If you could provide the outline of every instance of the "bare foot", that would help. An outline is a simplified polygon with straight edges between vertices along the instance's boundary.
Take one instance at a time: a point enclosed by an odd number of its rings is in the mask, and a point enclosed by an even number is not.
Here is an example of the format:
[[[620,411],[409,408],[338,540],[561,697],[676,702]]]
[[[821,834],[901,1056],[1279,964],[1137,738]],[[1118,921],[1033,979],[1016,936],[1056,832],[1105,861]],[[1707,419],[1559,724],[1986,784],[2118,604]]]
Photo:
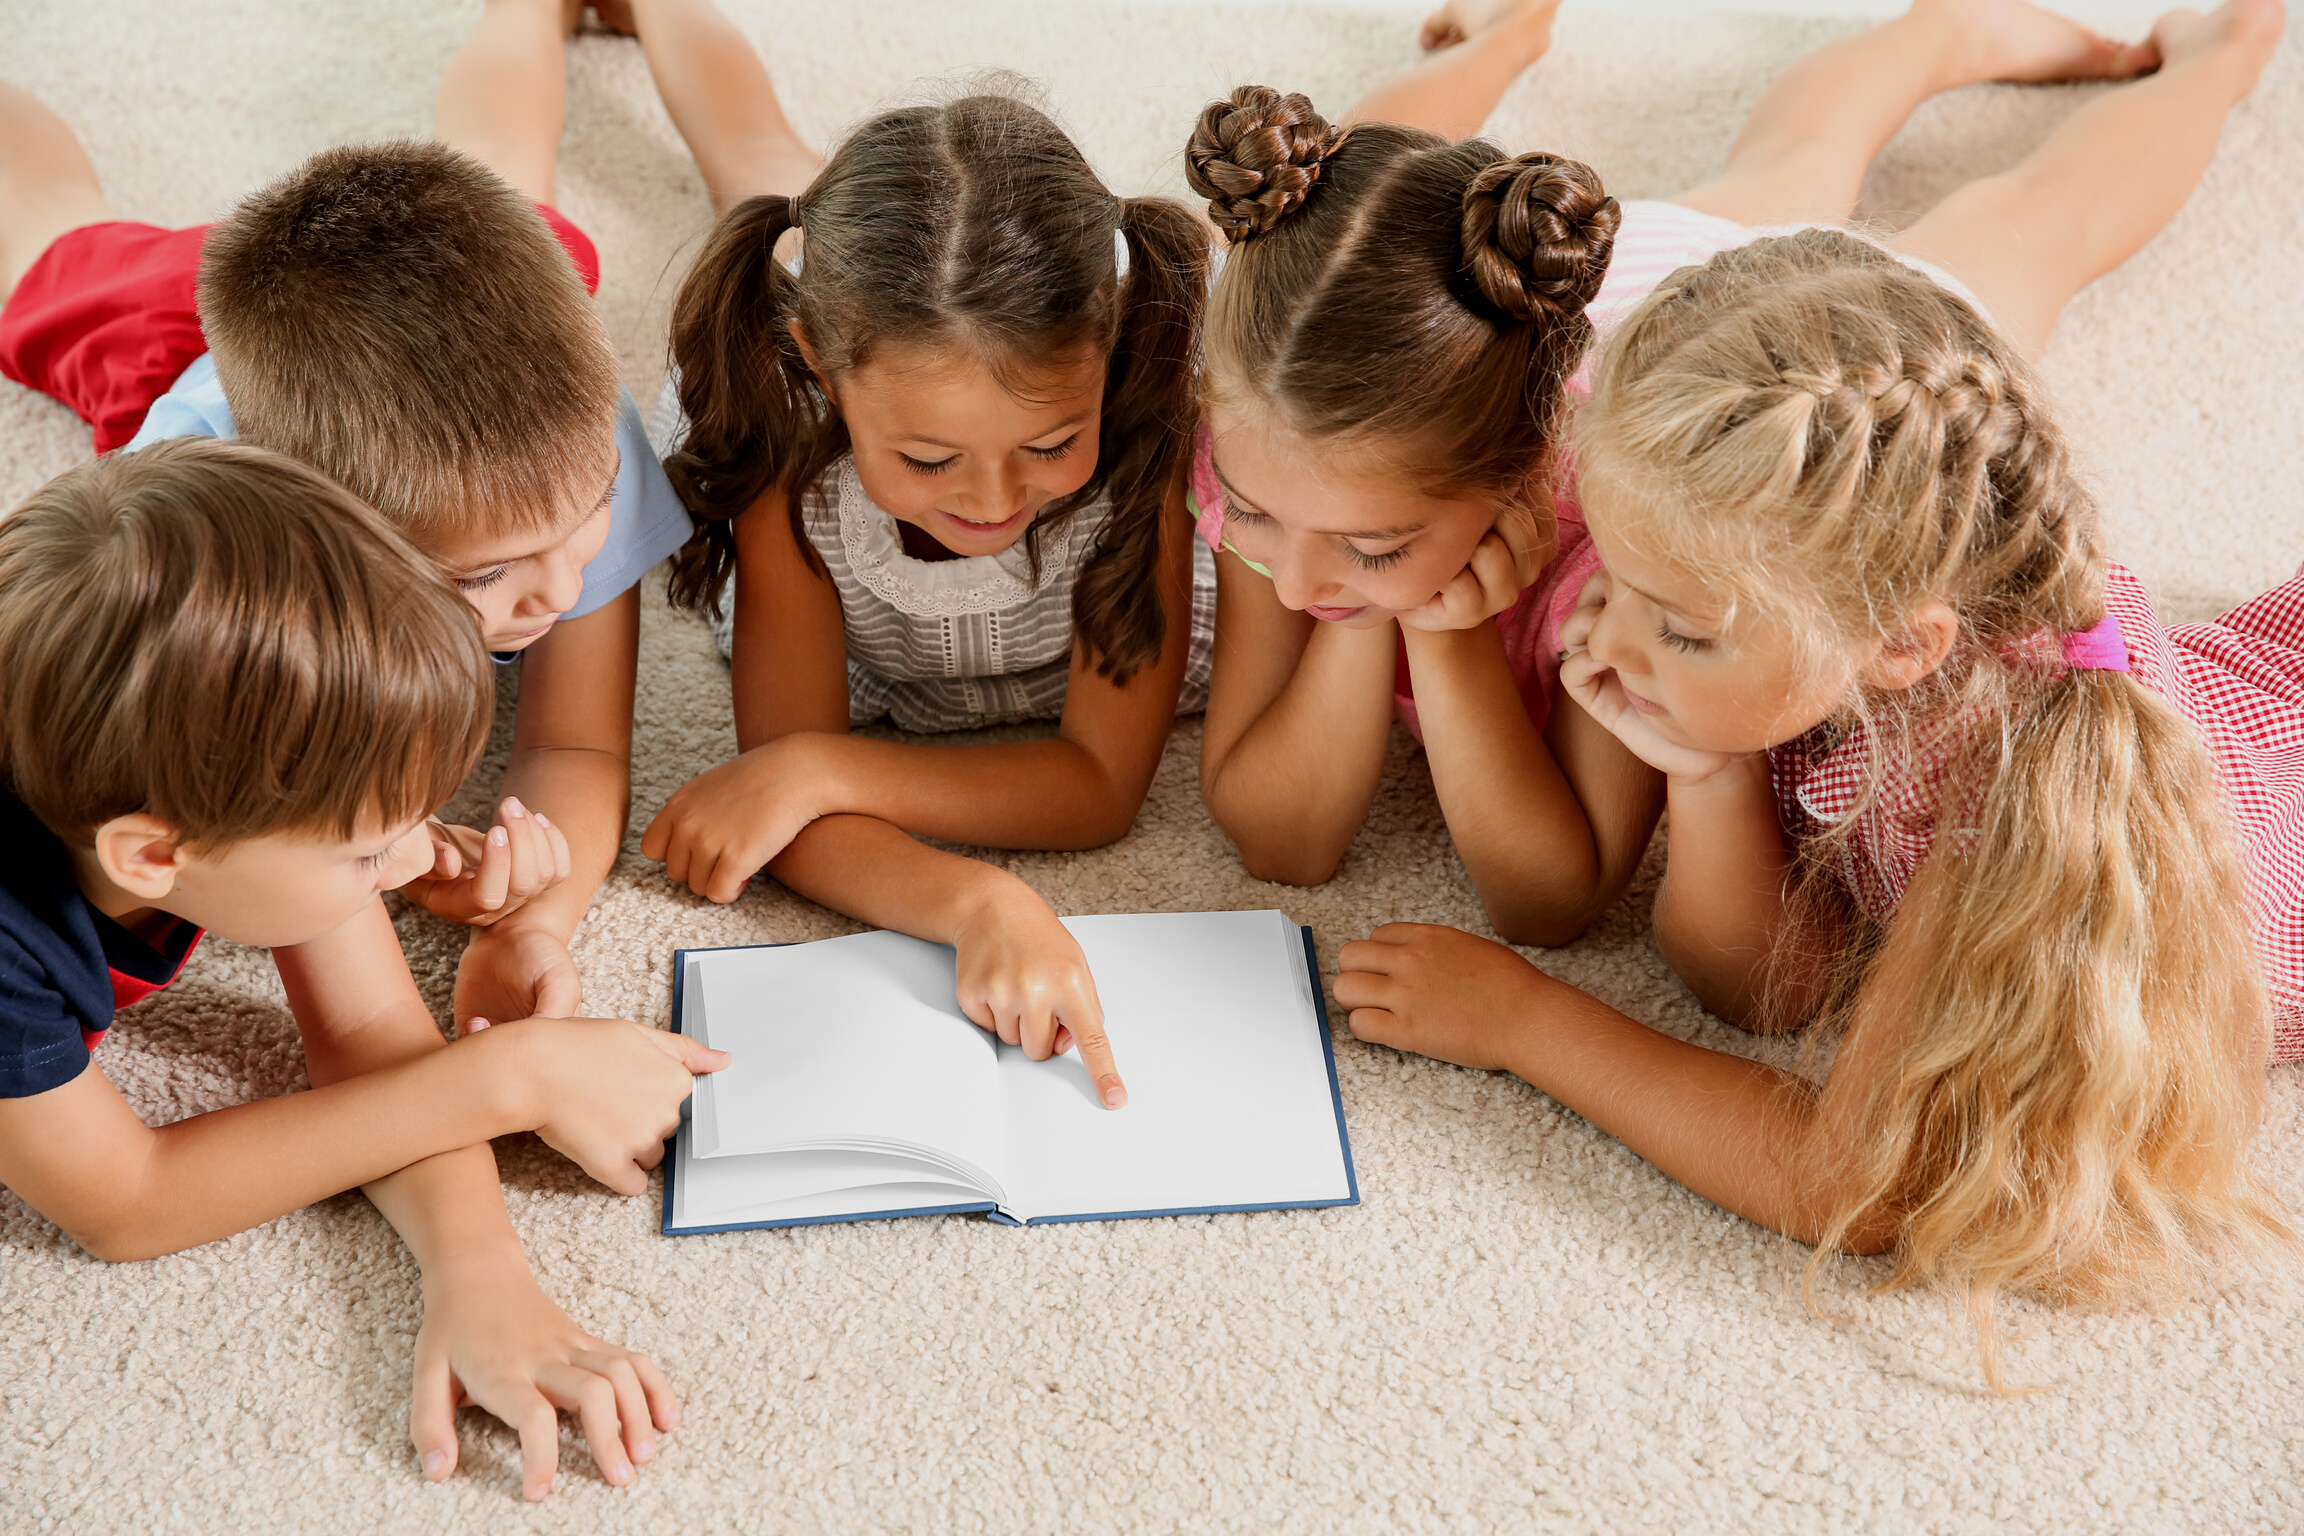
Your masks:
[[[637,36],[637,27],[632,12],[631,0],[590,0],[590,6],[603,30],[622,36]]]
[[[1427,53],[1471,41],[1509,21],[1516,21],[1528,32],[1533,48],[1532,58],[1548,47],[1552,21],[1561,0],[1448,0],[1425,19],[1419,34],[1419,44]]]
[[[1991,81],[2029,83],[2130,78],[2156,67],[2160,54],[2151,44],[2124,44],[2112,41],[2070,19],[2025,0],[1915,0],[1909,18],[1945,27],[1958,49],[1960,83]]]
[[[2283,0],[2228,0],[2227,4],[2206,15],[2187,10],[2171,11],[2156,21],[2151,40],[2165,66],[2222,59],[2235,69],[2235,99],[2250,92],[2285,28],[2286,14]]]

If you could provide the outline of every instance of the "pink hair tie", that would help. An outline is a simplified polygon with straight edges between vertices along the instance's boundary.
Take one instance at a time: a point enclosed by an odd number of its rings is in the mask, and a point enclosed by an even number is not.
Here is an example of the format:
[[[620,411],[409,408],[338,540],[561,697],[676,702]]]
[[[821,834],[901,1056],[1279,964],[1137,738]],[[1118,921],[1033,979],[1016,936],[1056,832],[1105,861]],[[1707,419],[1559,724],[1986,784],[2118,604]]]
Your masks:
[[[2069,667],[2076,670],[2130,671],[2129,654],[2115,616],[2108,613],[2090,630],[2064,632],[2061,637],[2063,655]]]

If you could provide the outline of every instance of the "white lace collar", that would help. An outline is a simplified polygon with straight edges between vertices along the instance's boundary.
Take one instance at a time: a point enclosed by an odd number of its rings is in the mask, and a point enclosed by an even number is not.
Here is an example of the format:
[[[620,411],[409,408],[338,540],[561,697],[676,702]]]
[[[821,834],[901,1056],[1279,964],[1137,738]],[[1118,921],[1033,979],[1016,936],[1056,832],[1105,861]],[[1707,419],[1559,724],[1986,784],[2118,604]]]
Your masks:
[[[943,617],[1015,608],[1064,578],[1074,529],[1091,510],[1085,507],[1040,538],[1040,580],[1034,582],[1024,539],[996,555],[933,561],[918,560],[902,551],[897,520],[874,502],[864,490],[851,457],[840,461],[835,490],[840,534],[852,572],[866,588],[898,610],[920,617]]]

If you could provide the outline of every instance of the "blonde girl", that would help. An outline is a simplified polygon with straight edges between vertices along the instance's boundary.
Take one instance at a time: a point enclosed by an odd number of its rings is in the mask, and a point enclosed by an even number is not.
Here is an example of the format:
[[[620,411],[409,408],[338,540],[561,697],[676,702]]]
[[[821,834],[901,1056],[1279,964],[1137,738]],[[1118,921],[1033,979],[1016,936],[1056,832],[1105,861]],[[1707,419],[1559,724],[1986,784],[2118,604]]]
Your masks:
[[[1763,240],[1676,274],[1634,313],[1610,347],[1575,432],[1585,511],[1607,578],[1568,632],[1565,689],[1667,781],[1673,845],[1655,920],[1662,951],[1709,1009],[1752,1030],[1846,1027],[1824,1084],[1667,1038],[1544,976],[1502,947],[1445,929],[1397,925],[1345,950],[1337,992],[1361,1037],[1524,1076],[1713,1201],[1825,1250],[1893,1253],[1890,1285],[1939,1284],[1968,1299],[1998,1384],[1994,1304],[2010,1291],[2091,1307],[2181,1296],[2229,1256],[2286,1240],[2280,1209],[2246,1162],[2268,1058],[2304,1056],[2304,868],[2289,831],[2304,811],[2304,577],[2211,623],[2164,629],[2135,578],[2106,556],[2100,524],[2025,358],[2070,292],[2141,244],[2207,164],[2223,115],[2251,86],[2284,20],[2274,0],[2162,20],[2159,73],[2078,112],[2001,186],[1925,219],[1910,233],[2008,323],[1875,245],[1829,229]],[[2009,244],[2033,254],[2021,269],[1992,259]]]
[[[958,947],[960,1005],[976,1022],[1041,1059],[1077,1041],[1104,1104],[1126,1101],[1084,957],[1046,904],[1016,876],[918,840],[1043,849],[1093,848],[1127,832],[1146,793],[1187,680],[1194,639],[1194,540],[1182,505],[1193,343],[1208,278],[1205,229],[1175,202],[1114,196],[1055,124],[1027,103],[996,93],[886,112],[867,121],[822,165],[783,121],[751,45],[699,0],[639,0],[632,16],[667,102],[726,212],[678,296],[672,341],[684,431],[666,466],[700,528],[672,577],[676,603],[712,610],[735,577],[729,638],[739,756],[684,785],[648,827],[642,848],[711,900],[733,901],[763,865],[796,892],[860,919]],[[916,734],[1054,717],[1054,735],[986,746],[866,739],[849,728],[884,716]]]
[[[1518,943],[1565,944],[1619,897],[1647,845],[1663,801],[1662,779],[1555,685],[1563,631],[1598,564],[1577,505],[1577,467],[1557,450],[1585,355],[1667,272],[1753,238],[1754,226],[1849,217],[1867,163],[1922,98],[1974,80],[2120,77],[2153,64],[2152,48],[2123,48],[2019,0],[1920,0],[1906,17],[1808,57],[1775,84],[1743,127],[1721,178],[1671,201],[1616,203],[1586,166],[1380,120],[1462,127],[1478,39],[1371,97],[1346,125],[1329,125],[1303,98],[1251,87],[1206,110],[1187,152],[1192,181],[1233,243],[1209,304],[1203,394],[1208,426],[1192,471],[1202,536],[1220,547],[1216,653],[1201,772],[1208,806],[1255,875],[1306,885],[1329,878],[1367,816],[1396,716],[1420,737],[1455,846],[1497,932]],[[1522,6],[1490,33],[1489,56],[1504,56],[1505,29],[1551,8]]]

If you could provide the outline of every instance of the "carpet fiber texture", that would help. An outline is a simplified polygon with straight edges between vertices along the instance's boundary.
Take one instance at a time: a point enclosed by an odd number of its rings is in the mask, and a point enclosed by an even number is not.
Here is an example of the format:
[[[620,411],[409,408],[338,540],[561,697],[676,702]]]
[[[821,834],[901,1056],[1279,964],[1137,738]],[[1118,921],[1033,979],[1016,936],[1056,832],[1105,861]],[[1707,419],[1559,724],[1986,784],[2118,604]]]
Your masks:
[[[653,1353],[685,1396],[686,1425],[629,1491],[606,1486],[570,1436],[558,1495],[524,1507],[510,1433],[467,1413],[463,1470],[443,1487],[423,1483],[404,1433],[418,1276],[394,1234],[356,1192],[183,1255],[111,1268],[0,1192],[0,1524],[12,1530],[1048,1531],[2294,1529],[2304,1524],[2304,1284],[2288,1273],[2238,1275],[2220,1295],[2160,1316],[2070,1317],[2017,1308],[2016,1377],[2042,1390],[2008,1401],[1983,1390],[1966,1327],[1930,1297],[1867,1298],[1868,1264],[1830,1269],[1813,1316],[1795,1284],[1805,1252],[1694,1197],[1524,1084],[1357,1044],[1337,1020],[1337,1059],[1365,1202],[1355,1209],[1008,1230],[970,1218],[664,1239],[654,1199],[615,1199],[532,1142],[500,1148],[511,1209],[546,1289],[588,1328]],[[2231,125],[2205,185],[2163,237],[2072,307],[2046,369],[2130,562],[2175,619],[2203,617],[2288,575],[2304,551],[2304,310],[2304,58],[2292,41]],[[11,0],[4,72],[63,111],[129,217],[190,223],[326,144],[424,132],[436,75],[478,8],[445,0],[172,5]],[[1176,159],[1195,108],[1238,82],[1302,89],[1333,111],[1414,54],[1408,7],[734,2],[805,132],[828,140],[875,105],[990,66],[1034,77],[1116,188],[1180,191]],[[1092,854],[1000,856],[1065,913],[1279,906],[1314,928],[1330,976],[1337,946],[1395,917],[1485,928],[1414,752],[1399,745],[1369,825],[1331,885],[1306,892],[1249,879],[1198,801],[1198,721],[1181,722],[1134,833]],[[1742,113],[1784,63],[1857,23],[1727,15],[1635,20],[1569,11],[1555,51],[1515,88],[1493,126],[1505,143],[1586,156],[1622,196],[1664,195],[1717,169]],[[650,597],[630,841],[575,943],[592,1011],[666,1021],[672,948],[814,938],[856,926],[766,885],[724,910],[674,888],[637,852],[638,831],[679,782],[732,751],[727,676],[704,631]],[[603,247],[603,303],[635,391],[653,397],[669,298],[709,212],[633,42],[590,35],[575,42],[560,203]],[[125,1015],[97,1059],[150,1120],[302,1087],[294,1028],[266,955],[209,942],[176,988]],[[2010,165],[2091,91],[1987,86],[1931,102],[1886,153],[1866,191],[1875,217],[1905,220],[1962,179]],[[1704,1016],[1659,960],[1648,930],[1654,859],[1640,885],[1580,943],[1537,960],[1660,1029],[1734,1051],[1757,1048]],[[0,506],[89,454],[88,430],[52,402],[0,385]],[[2259,1157],[2291,1204],[2304,1203],[2304,1083],[2279,1072]],[[461,933],[418,913],[399,922],[419,979],[443,1016]],[[501,767],[502,740],[465,797],[477,805]]]

